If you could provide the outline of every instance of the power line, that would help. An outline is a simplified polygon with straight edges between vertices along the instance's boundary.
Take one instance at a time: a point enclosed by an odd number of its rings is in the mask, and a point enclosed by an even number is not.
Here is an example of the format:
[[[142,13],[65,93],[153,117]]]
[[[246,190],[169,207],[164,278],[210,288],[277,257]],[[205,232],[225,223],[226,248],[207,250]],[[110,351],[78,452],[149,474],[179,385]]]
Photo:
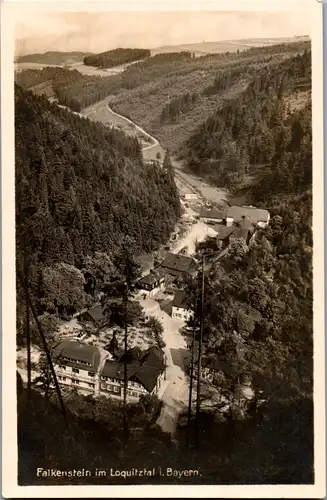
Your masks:
[[[197,390],[196,413],[196,429],[195,440],[196,448],[200,447],[199,446],[200,421],[199,423],[200,416],[200,400],[201,378],[201,364],[202,350],[203,328],[204,302],[204,276],[205,260],[205,256],[206,255],[202,254],[202,268],[201,291],[201,298],[200,321],[200,333],[199,344],[198,361],[197,384]]]
[[[64,404],[60,388],[55,371],[48,346],[47,345],[46,339],[40,323],[34,306],[31,300],[28,287],[26,287],[26,281],[20,269],[17,269],[17,273],[22,286],[24,288],[26,296],[26,301],[29,308],[32,312],[35,321],[40,334],[41,339],[43,344],[46,355],[47,361],[50,367],[54,382],[55,386],[62,413],[66,418],[66,413]]]

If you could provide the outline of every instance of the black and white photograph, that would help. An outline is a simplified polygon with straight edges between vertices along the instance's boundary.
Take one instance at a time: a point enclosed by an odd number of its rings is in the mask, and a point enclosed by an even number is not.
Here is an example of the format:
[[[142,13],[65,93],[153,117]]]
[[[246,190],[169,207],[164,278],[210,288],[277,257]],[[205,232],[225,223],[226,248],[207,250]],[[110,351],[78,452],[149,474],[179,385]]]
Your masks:
[[[324,425],[324,350],[322,242],[323,158],[321,150],[322,96],[314,75],[322,71],[319,40],[314,42],[313,31],[323,29],[312,23],[320,4],[312,0],[310,13],[301,8],[264,9],[262,1],[252,9],[230,8],[135,8],[113,9],[105,3],[84,9],[79,4],[48,9],[16,5],[14,9],[11,66],[12,91],[7,101],[13,115],[12,166],[3,162],[3,169],[11,170],[8,191],[3,183],[3,201],[11,193],[13,212],[3,226],[12,221],[12,257],[6,272],[12,272],[12,283],[2,296],[15,292],[3,313],[10,317],[2,355],[14,376],[2,402],[13,400],[11,421],[6,410],[4,433],[16,436],[10,454],[17,446],[14,480],[24,498],[44,486],[71,496],[77,486],[81,498],[89,486],[101,486],[105,495],[111,495],[105,487],[130,488],[122,494],[134,496],[133,487],[154,486],[145,496],[166,496],[170,485],[201,497],[211,485],[209,496],[221,495],[219,487],[286,486],[284,497],[306,496],[319,484],[318,495],[324,496],[324,431],[317,428]],[[263,498],[270,489],[256,492]]]

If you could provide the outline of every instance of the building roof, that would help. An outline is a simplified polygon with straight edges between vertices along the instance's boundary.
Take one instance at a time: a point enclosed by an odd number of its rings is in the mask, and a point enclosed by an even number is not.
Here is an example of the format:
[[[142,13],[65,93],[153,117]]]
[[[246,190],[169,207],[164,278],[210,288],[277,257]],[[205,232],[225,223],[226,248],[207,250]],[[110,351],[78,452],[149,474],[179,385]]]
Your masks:
[[[164,274],[160,268],[156,268],[158,269],[152,271],[146,275],[141,278],[138,282],[141,285],[145,284],[154,285],[162,278]]]
[[[160,368],[160,369],[165,367],[164,358],[164,354],[162,350],[157,347],[153,346],[155,347],[152,347],[147,350],[142,358],[142,363],[154,367]]]
[[[177,290],[174,297],[173,301],[172,306],[175,307],[186,309],[189,309],[190,307],[187,301],[187,295],[184,290]]]
[[[145,389],[149,392],[152,392],[157,383],[158,376],[162,373],[163,370],[159,370],[157,367],[153,367],[148,365],[144,365],[144,366],[134,374],[133,378],[140,382]]]
[[[155,346],[145,351],[140,361],[136,360],[127,363],[127,376],[128,380],[132,378],[140,383],[150,393],[156,385],[158,377],[165,369],[164,356],[163,351]],[[119,380],[124,380],[124,364],[121,360],[117,361],[106,360],[100,376],[105,376]]]
[[[269,218],[269,213],[267,210],[254,207],[250,206],[245,206],[241,207],[237,206],[232,206],[228,208],[227,217],[234,218],[234,221],[237,222],[241,221],[243,218],[243,216],[249,219],[253,224],[257,224],[259,222],[268,222]]]
[[[186,273],[191,271],[195,267],[195,263],[193,258],[180,254],[168,253],[165,258],[162,264],[161,263],[161,268],[165,268],[169,274],[171,271],[179,273]]]
[[[104,320],[105,318],[104,313],[103,315],[104,310],[103,306],[99,305],[96,306],[86,311],[84,314],[88,314],[95,322],[100,322]]]
[[[235,230],[236,229],[235,226],[223,226],[223,225],[216,229],[216,230],[218,233],[216,237],[217,240],[224,240],[230,236]]]
[[[234,232],[232,234],[233,238],[241,238],[247,241],[248,237],[250,232],[249,229],[244,228],[240,227],[236,227]]]
[[[200,212],[199,216],[205,218],[218,219],[218,220],[226,218],[226,212],[217,210],[218,209],[210,209],[203,207],[202,207],[200,211]]]
[[[111,378],[119,380],[124,380],[124,363],[120,361],[106,360],[106,361],[101,372],[101,376],[105,376]],[[132,362],[127,364],[127,379],[130,379],[137,371],[140,367],[140,362],[136,360]]]
[[[100,360],[100,352],[98,348],[82,342],[66,340],[60,343],[54,350],[54,356],[57,362],[60,362],[60,364],[66,364],[74,367],[78,365],[82,368],[85,367],[84,363],[89,363],[94,370],[97,370]]]

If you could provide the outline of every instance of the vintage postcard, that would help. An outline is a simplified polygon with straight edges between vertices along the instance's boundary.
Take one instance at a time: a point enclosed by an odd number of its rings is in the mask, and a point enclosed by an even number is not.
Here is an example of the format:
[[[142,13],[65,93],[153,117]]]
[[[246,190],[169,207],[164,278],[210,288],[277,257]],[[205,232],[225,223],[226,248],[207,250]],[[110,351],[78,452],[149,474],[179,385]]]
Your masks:
[[[325,494],[325,413],[324,356],[322,4],[317,1],[223,1],[197,2],[10,2],[2,4],[1,85],[2,118],[3,398],[3,496],[19,498],[147,497],[322,498]]]

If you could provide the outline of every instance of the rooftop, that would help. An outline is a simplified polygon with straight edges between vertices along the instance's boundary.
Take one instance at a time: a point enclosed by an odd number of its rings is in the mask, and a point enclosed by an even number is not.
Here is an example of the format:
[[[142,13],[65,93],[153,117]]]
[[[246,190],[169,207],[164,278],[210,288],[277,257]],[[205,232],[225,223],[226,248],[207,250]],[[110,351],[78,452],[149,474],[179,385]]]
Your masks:
[[[67,364],[70,366],[80,365],[81,367],[86,366],[83,364],[88,363],[95,371],[98,368],[100,360],[100,352],[98,348],[82,342],[66,340],[57,345],[53,351],[55,360],[59,361],[60,358],[60,364]]]
[[[172,305],[179,308],[188,309],[190,307],[187,301],[187,295],[184,290],[177,290],[174,297]]]
[[[86,311],[84,314],[86,314],[90,315],[92,319],[96,322],[99,322],[104,320],[105,318],[104,313],[103,315],[104,310],[103,306],[99,305],[96,306]]]
[[[157,382],[158,376],[165,370],[164,356],[163,351],[156,347],[152,347],[143,353],[140,361],[135,359],[131,362],[127,362],[127,376],[128,380],[132,378],[140,383],[148,392],[152,392]],[[115,361],[107,360],[104,365],[101,375],[120,380],[124,380],[124,363],[121,361]]]
[[[139,284],[148,284],[150,285],[155,284],[163,277],[164,273],[158,268],[158,269],[152,271],[146,275],[144,276],[139,280],[138,281]]]
[[[195,265],[193,258],[184,255],[178,254],[168,253],[165,258],[162,264],[161,263],[161,268],[164,268],[168,270],[168,272],[172,271],[176,271],[180,273],[186,273],[191,271]]]
[[[268,222],[269,218],[269,213],[267,210],[254,207],[250,206],[245,206],[241,207],[237,206],[232,206],[228,208],[227,217],[234,218],[234,221],[237,222],[242,221],[243,217],[246,217],[252,224],[256,224],[259,222]]]
[[[202,207],[200,211],[199,217],[208,218],[220,220],[226,218],[226,212],[222,211],[220,211],[217,209],[210,209],[203,207]]]
[[[229,237],[235,230],[236,229],[235,226],[223,226],[223,225],[216,229],[217,233],[217,237],[216,235],[217,240],[223,240]]]

